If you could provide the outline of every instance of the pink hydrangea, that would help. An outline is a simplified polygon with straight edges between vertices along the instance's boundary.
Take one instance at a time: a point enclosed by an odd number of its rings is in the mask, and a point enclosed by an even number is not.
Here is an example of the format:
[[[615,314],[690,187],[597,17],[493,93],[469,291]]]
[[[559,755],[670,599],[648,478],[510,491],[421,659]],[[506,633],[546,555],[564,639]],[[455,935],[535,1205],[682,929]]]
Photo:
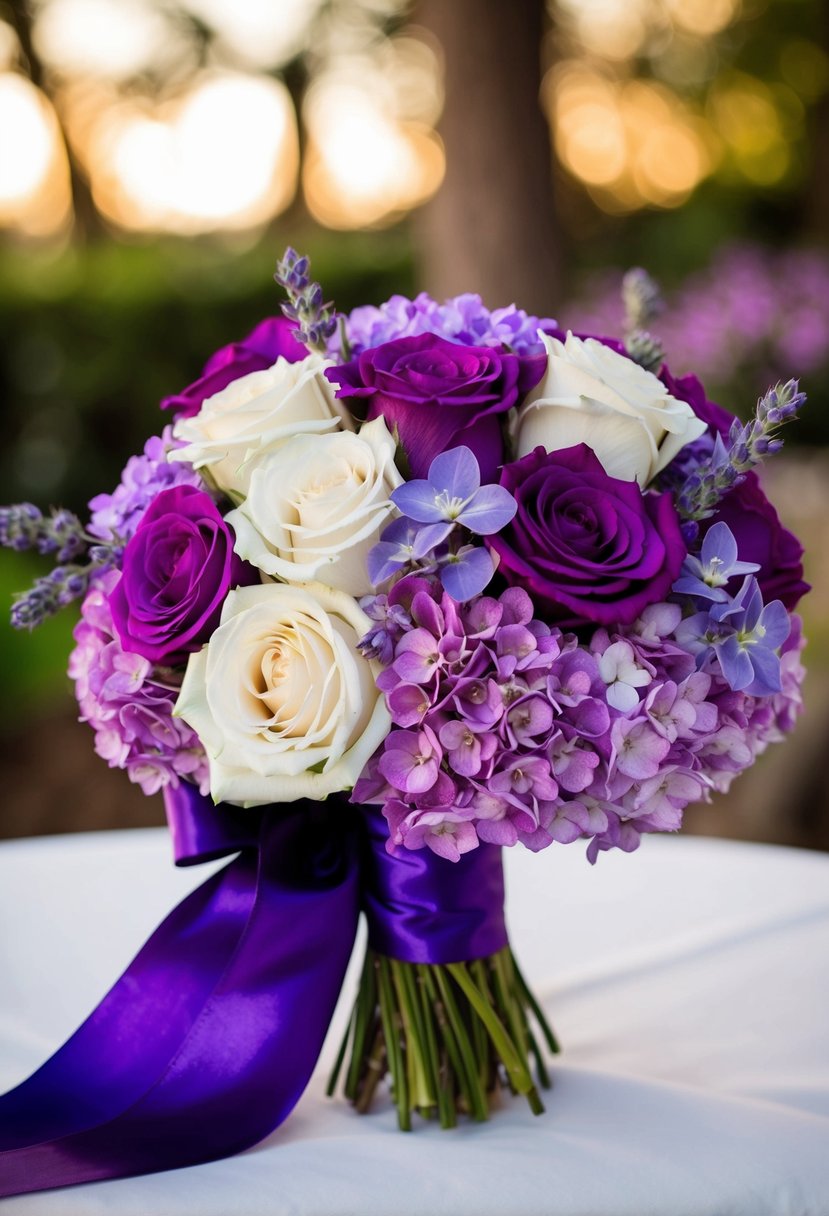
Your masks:
[[[114,629],[107,597],[121,576],[113,569],[96,581],[83,602],[80,620],[74,631],[76,646],[69,659],[69,676],[74,680],[81,720],[89,723],[95,732],[95,750],[112,767],[124,769],[145,794],[153,794],[167,786],[176,787],[183,778],[197,785],[204,795],[210,790],[207,759],[197,735],[184,722],[171,716],[178,694],[173,678],[166,682],[146,659],[123,650]]]
[[[380,803],[390,827],[389,850],[426,847],[453,861],[483,841],[508,846],[519,842],[534,850],[584,838],[591,862],[605,849],[634,850],[645,832],[677,830],[686,805],[724,788],[769,744],[791,728],[800,707],[801,666],[799,625],[782,649],[780,692],[763,698],[732,691],[715,663],[698,671],[694,657],[675,640],[682,610],[669,602],[651,605],[625,630],[595,630],[588,645],[534,618],[532,600],[522,589],[512,588],[497,598],[482,596],[461,607],[433,579],[408,577],[394,586],[388,596],[384,639],[392,661],[379,678],[393,720],[392,729],[355,789],[354,800]]]

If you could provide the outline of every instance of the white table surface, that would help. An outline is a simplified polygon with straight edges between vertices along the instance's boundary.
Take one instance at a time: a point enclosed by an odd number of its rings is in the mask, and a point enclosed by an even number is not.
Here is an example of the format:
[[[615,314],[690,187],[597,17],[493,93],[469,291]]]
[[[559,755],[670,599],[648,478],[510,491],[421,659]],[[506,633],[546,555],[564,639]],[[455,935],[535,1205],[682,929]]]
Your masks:
[[[517,850],[507,851],[509,924],[514,947],[564,1046],[544,1117],[532,1118],[521,1101],[508,1099],[490,1122],[445,1132],[422,1123],[409,1135],[399,1133],[388,1101],[366,1118],[323,1096],[326,1075],[354,986],[353,966],[319,1069],[291,1118],[260,1146],[233,1159],[168,1173],[5,1200],[1,1216],[190,1216],[671,1216],[827,1216],[829,1212],[829,857],[804,852],[696,838],[651,838],[635,855],[603,855],[592,869],[578,844],[536,856]],[[207,875],[208,867],[175,871],[164,831],[142,830],[19,841],[0,845],[0,1089],[17,1084],[61,1043],[96,1003],[168,909]]]

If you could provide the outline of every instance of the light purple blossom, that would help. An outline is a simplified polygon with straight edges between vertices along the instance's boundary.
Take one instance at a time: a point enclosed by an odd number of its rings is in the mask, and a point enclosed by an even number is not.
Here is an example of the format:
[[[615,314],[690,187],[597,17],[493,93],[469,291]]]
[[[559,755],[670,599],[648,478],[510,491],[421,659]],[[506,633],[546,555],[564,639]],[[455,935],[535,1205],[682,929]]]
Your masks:
[[[352,311],[345,320],[346,335],[353,354],[399,338],[429,333],[466,345],[505,346],[517,354],[539,354],[544,350],[537,331],[552,329],[556,323],[552,319],[535,317],[512,305],[489,311],[476,294],[464,294],[439,303],[424,292],[412,300],[397,294],[380,306],[363,306]],[[332,354],[340,353],[340,337],[335,333],[329,344]]]
[[[646,832],[677,830],[686,804],[723,788],[769,744],[791,727],[800,708],[800,627],[782,643],[772,627],[767,635],[780,649],[780,690],[758,696],[760,688],[732,689],[719,663],[711,661],[700,672],[682,641],[685,625],[678,604],[654,604],[626,630],[595,630],[588,649],[575,638],[534,618],[531,598],[520,587],[459,606],[433,576],[400,580],[390,591],[387,603],[405,614],[394,630],[391,662],[379,678],[394,724],[381,749],[365,769],[352,797],[381,804],[390,826],[389,850],[427,847],[453,861],[482,841],[508,847],[520,843],[533,850],[585,839],[590,861],[610,847],[632,851]],[[766,621],[750,596],[732,612],[746,638]],[[627,688],[620,705],[617,686]]]
[[[172,437],[172,427],[166,427],[160,436],[154,436],[147,440],[142,454],[130,458],[123,471],[120,483],[111,494],[99,494],[90,501],[91,518],[88,527],[90,534],[104,541],[120,540],[125,541],[132,537],[144,513],[160,491],[174,486],[191,485],[200,489],[205,489],[202,479],[187,462],[168,462],[167,453],[182,445]]]
[[[209,791],[208,759],[196,734],[181,720],[171,716],[179,692],[172,681],[162,678],[146,659],[123,651],[112,622],[108,597],[121,576],[115,571],[109,571],[96,582],[83,601],[80,620],[74,631],[76,645],[69,659],[69,673],[74,682],[81,720],[89,723],[95,732],[95,751],[113,767],[125,769],[130,779],[151,795],[168,786],[175,788],[183,778],[192,782],[206,795]]]

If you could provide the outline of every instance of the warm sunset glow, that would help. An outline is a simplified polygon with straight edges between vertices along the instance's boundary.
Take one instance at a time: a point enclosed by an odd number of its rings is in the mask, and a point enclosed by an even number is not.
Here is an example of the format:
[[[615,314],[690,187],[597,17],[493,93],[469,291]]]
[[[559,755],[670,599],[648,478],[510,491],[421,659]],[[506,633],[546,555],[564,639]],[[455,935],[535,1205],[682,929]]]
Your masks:
[[[304,115],[310,138],[303,173],[303,185],[309,209],[318,221],[333,228],[356,228],[388,221],[428,198],[439,186],[444,170],[443,150],[434,133],[422,125],[399,122],[378,106],[376,95],[356,82],[320,78],[307,95]]]
[[[629,210],[648,204],[665,207],[678,206],[714,166],[714,140],[703,121],[665,85],[647,81],[618,82],[584,66],[579,62],[571,61],[560,64],[544,81],[543,97],[551,113],[554,139],[558,156],[571,173],[588,187],[599,206],[612,213]]]
[[[59,230],[66,221],[69,203],[68,174],[65,155],[54,113],[47,99],[29,81],[14,73],[2,73],[0,77],[0,226],[13,226],[30,235],[45,235]]]
[[[225,74],[203,77],[183,98],[154,112],[127,104],[109,110],[91,133],[89,152],[96,200],[105,214],[126,227],[160,229],[184,233],[255,226],[283,210],[295,193],[298,157],[296,128],[290,97],[282,84],[269,78]]]

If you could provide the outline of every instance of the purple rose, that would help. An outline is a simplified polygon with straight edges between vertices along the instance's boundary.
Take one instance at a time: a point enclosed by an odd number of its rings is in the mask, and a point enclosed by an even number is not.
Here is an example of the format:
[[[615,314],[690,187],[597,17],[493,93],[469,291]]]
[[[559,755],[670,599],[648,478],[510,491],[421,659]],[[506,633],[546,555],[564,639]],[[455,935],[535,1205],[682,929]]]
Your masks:
[[[803,547],[795,536],[783,526],[774,507],[766,497],[756,473],[751,472],[720,501],[715,515],[701,524],[703,535],[715,522],[724,521],[736,538],[740,560],[760,564],[756,577],[766,603],[779,598],[789,611],[793,611],[800,599],[811,587],[803,578]]]
[[[327,379],[339,385],[338,398],[363,398],[368,420],[382,416],[391,432],[396,428],[414,478],[425,478],[434,456],[463,444],[472,450],[480,466],[482,482],[496,481],[503,454],[500,415],[505,413],[542,379],[547,356],[518,356],[494,347],[464,346],[429,333],[398,339],[362,352],[353,362],[326,370]]]
[[[220,391],[233,381],[245,375],[271,367],[280,356],[291,362],[298,362],[308,354],[307,349],[295,338],[296,325],[285,318],[273,317],[264,320],[243,340],[224,347],[214,353],[206,363],[201,377],[178,394],[162,399],[161,408],[173,410],[178,417],[190,417],[198,413],[204,400]]]
[[[123,553],[122,576],[109,597],[113,622],[125,650],[157,663],[171,664],[181,660],[207,640],[217,625],[223,602],[232,586],[246,580],[246,568],[233,551],[234,537],[211,498],[204,491],[184,484],[161,491],[145,513]]]
[[[587,621],[607,625],[632,623],[649,604],[665,600],[687,554],[670,494],[643,493],[635,482],[610,477],[588,445],[582,444],[548,454],[541,446],[503,469],[501,482],[514,496],[519,507],[511,525],[486,542],[500,557],[499,573],[512,585],[525,587],[533,597],[538,615],[545,610],[564,625],[577,625]]]

